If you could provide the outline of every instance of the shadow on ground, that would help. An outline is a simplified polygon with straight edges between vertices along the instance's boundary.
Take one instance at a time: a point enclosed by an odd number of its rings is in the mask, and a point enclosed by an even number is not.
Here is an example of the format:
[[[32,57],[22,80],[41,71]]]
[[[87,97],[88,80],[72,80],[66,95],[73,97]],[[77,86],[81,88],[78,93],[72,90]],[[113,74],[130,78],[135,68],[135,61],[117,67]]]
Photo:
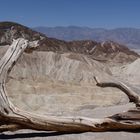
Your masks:
[[[66,132],[25,132],[27,133],[23,133],[11,134],[3,134],[5,133],[1,134],[0,135],[0,140],[3,139],[10,139],[23,138],[27,138],[25,139],[30,138],[41,137],[39,138],[43,137],[41,138],[46,137],[61,136],[65,135],[76,134],[82,134],[87,132],[79,133],[72,133],[68,132],[70,133]],[[109,131],[110,132],[129,132],[131,131]],[[140,131],[132,131],[130,132],[132,133],[140,133]],[[97,133],[106,133],[104,132],[94,132]]]
[[[47,137],[58,136],[62,135],[75,134],[81,134],[79,133],[73,133],[59,132],[34,132],[32,133],[28,132],[30,133],[25,133],[11,134],[0,134],[0,139],[10,139],[23,138],[27,138],[42,137]]]

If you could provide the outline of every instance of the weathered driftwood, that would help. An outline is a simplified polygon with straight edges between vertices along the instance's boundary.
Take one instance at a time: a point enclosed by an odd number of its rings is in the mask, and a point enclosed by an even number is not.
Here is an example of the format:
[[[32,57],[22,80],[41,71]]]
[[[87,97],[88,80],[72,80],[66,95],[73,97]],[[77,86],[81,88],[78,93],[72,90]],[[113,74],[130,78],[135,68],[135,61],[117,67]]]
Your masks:
[[[21,39],[14,40],[12,44],[9,48],[6,53],[0,61],[0,132],[9,131],[13,131],[21,129],[31,129],[38,130],[53,131],[74,132],[83,132],[90,131],[94,132],[98,131],[119,130],[140,130],[140,114],[138,106],[135,110],[132,110],[125,113],[122,113],[114,115],[113,116],[102,119],[98,119],[82,117],[65,117],[43,116],[34,114],[21,110],[13,105],[9,99],[8,98],[5,86],[7,76],[11,69],[13,67],[17,60],[23,52],[24,51],[30,52],[32,48],[28,46],[28,41],[20,38]],[[129,99],[137,105],[139,105],[139,96],[132,91],[127,87],[125,85],[113,83],[101,83],[95,78],[97,82],[97,85],[103,87],[107,86],[111,86],[119,88],[125,92],[128,95]]]

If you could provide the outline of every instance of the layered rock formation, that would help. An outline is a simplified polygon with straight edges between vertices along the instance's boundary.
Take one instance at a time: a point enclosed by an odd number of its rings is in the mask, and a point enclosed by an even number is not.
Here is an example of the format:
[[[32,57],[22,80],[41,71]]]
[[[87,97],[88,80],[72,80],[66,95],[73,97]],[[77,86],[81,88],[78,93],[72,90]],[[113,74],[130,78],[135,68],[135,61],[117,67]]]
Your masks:
[[[62,54],[51,52],[36,51],[31,54],[24,54],[19,60],[11,72],[9,77],[8,86],[7,85],[11,97],[13,98],[15,103],[22,108],[34,111],[40,111],[44,112],[51,113],[57,112],[59,114],[63,113],[67,114],[72,113],[83,110],[89,109],[93,109],[99,106],[107,106],[127,103],[128,101],[127,97],[122,92],[117,89],[110,88],[106,89],[102,89],[95,86],[94,75],[105,80],[113,80],[111,73],[108,67],[104,64],[95,60],[91,59],[86,56],[79,54],[72,54],[66,53]],[[31,100],[29,102],[30,96]]]

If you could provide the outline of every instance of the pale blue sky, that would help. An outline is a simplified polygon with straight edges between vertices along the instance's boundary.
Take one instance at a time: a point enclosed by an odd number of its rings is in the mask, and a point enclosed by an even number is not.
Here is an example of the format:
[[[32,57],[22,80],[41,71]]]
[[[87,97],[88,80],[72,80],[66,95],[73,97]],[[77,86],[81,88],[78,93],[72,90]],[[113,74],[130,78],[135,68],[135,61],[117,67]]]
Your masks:
[[[99,27],[107,28],[126,27],[131,27],[140,28],[140,0],[0,0],[0,21],[12,21],[20,23],[31,27],[40,26],[66,26],[73,25],[78,26]]]

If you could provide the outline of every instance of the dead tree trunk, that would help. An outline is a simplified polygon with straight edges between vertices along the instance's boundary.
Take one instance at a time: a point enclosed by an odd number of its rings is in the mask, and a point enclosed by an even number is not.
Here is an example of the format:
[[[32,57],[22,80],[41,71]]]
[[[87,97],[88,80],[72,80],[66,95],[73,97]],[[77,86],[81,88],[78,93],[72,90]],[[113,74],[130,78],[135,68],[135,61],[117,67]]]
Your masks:
[[[118,130],[140,130],[140,111],[138,107],[134,110],[129,111],[125,113],[122,113],[114,115],[113,116],[102,119],[97,119],[82,117],[57,117],[43,116],[34,114],[21,110],[13,105],[8,98],[6,91],[5,85],[7,76],[11,69],[13,67],[17,60],[26,48],[26,50],[28,50],[32,49],[28,47],[28,41],[24,39],[18,39],[14,41],[13,41],[12,45],[9,48],[6,53],[0,61],[0,132],[7,131],[12,131],[20,129],[29,129],[40,130],[53,131],[74,132],[83,132],[90,131],[95,132],[99,131]],[[139,96],[137,95],[132,91],[125,87],[125,91],[123,90],[134,103],[139,104],[140,100],[139,101]],[[100,83],[96,77],[97,85],[99,86],[104,85],[104,83]],[[120,83],[119,87],[120,87],[124,89],[124,84],[123,87]],[[110,86],[112,85],[107,85]]]

